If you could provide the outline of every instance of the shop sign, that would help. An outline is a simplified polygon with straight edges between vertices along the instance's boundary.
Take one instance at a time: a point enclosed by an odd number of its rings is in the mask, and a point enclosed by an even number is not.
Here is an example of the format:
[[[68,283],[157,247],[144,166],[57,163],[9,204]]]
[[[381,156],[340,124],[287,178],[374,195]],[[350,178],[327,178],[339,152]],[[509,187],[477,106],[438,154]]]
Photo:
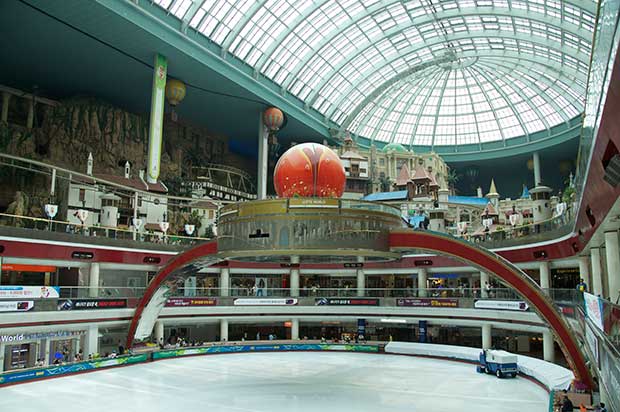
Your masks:
[[[459,306],[458,299],[454,298],[400,298],[396,300],[397,306],[414,307],[452,307],[454,308]]]
[[[166,307],[177,307],[198,306],[213,306],[217,305],[217,299],[213,298],[169,298],[165,304]]]
[[[234,299],[233,304],[236,306],[280,306],[297,305],[298,300],[294,298],[290,298],[270,299],[271,298],[263,299],[242,298]]]
[[[9,343],[23,341],[24,339],[24,335],[22,334],[16,334],[14,335],[0,335],[0,342],[5,343]]]
[[[32,298],[37,299],[44,298],[58,298],[60,289],[59,287],[40,286],[0,286],[0,298]]]
[[[101,309],[118,309],[127,307],[127,299],[68,299],[59,301],[57,308],[60,310],[78,310]]]
[[[82,335],[87,332],[83,330],[77,331],[62,331],[44,332],[28,333],[30,334],[19,333],[8,335],[0,335],[0,342],[5,343],[14,342],[18,342],[26,340],[35,340],[58,337],[66,337]]]
[[[530,308],[527,303],[523,301],[509,301],[487,300],[476,300],[473,306],[477,309],[488,309],[503,310],[522,311],[526,311]]]
[[[34,307],[34,301],[12,301],[0,302],[0,312],[28,311]]]
[[[379,299],[353,298],[316,298],[315,301],[315,305],[320,306],[326,305],[347,306],[379,306]]]

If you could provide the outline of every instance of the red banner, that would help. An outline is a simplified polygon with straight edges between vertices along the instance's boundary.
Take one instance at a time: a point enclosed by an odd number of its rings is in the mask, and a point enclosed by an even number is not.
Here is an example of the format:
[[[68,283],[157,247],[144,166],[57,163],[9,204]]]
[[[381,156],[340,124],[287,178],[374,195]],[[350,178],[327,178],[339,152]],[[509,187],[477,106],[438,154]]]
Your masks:
[[[199,306],[213,306],[217,305],[217,299],[213,298],[200,298],[176,297],[174,298],[169,298],[164,306],[169,307],[176,307]]]

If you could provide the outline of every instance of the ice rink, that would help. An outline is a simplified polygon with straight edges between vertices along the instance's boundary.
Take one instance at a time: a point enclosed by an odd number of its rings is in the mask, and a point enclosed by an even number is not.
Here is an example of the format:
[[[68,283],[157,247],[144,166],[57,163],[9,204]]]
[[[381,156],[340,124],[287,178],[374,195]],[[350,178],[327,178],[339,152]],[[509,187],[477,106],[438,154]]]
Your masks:
[[[506,412],[513,411],[546,412],[548,404],[548,393],[527,379],[498,379],[494,376],[475,373],[475,365],[405,356],[337,353],[252,353],[203,356],[174,359],[0,388],[0,411],[29,411],[64,412],[68,410],[81,410],[91,412],[130,411],[141,412],[170,411],[265,412],[315,412],[338,411],[374,412],[403,411]]]

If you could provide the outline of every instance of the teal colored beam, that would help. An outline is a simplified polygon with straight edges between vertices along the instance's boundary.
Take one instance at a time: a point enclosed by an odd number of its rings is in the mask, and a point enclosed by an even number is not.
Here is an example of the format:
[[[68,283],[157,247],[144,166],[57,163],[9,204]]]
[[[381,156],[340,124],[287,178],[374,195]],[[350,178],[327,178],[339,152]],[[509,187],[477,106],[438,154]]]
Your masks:
[[[240,86],[261,100],[265,100],[265,105],[274,105],[281,109],[285,114],[298,120],[326,138],[330,138],[329,129],[337,127],[335,123],[329,121],[322,115],[314,110],[306,110],[302,101],[289,95],[282,94],[280,86],[262,76],[256,76],[254,70],[248,65],[229,55],[225,59],[221,57],[221,48],[202,35],[195,38],[184,33],[180,29],[180,22],[175,16],[167,15],[162,8],[162,13],[155,14],[159,9],[148,2],[141,2],[137,4],[128,1],[106,0],[94,0],[100,5],[125,19],[131,24],[158,38],[161,42],[171,46]]]

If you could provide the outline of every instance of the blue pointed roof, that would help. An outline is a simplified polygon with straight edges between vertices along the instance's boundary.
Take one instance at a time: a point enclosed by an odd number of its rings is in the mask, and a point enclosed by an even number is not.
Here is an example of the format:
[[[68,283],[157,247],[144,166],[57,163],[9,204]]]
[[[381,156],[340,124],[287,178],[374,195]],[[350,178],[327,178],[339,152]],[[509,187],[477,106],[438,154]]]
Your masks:
[[[530,198],[530,194],[528,189],[526,185],[523,185],[523,190],[521,196],[522,199],[526,199]]]
[[[379,192],[370,194],[362,198],[361,200],[368,201],[384,201],[403,200],[407,199],[407,190],[400,190],[402,191],[383,192]]]

